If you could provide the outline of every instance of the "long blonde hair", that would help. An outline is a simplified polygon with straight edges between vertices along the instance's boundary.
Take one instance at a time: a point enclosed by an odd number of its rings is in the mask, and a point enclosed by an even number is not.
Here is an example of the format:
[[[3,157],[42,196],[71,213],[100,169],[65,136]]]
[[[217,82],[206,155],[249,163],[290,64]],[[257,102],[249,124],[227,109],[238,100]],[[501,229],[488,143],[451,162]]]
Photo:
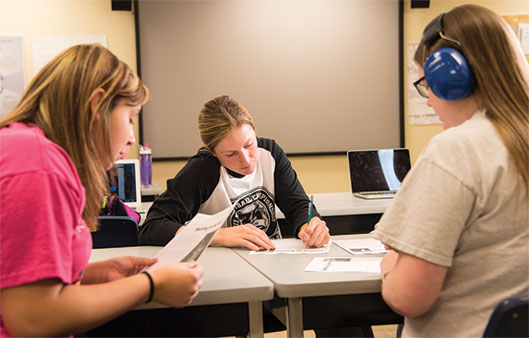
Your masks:
[[[245,108],[235,100],[226,95],[222,95],[206,102],[198,117],[199,131],[201,139],[205,147],[209,152],[213,153],[215,148],[221,140],[225,138],[233,129],[239,127],[244,124],[248,124],[255,130],[254,120]]]
[[[13,122],[22,122],[28,124],[35,124],[43,130],[47,138],[61,147],[68,153],[76,167],[82,183],[86,190],[86,205],[82,216],[89,227],[93,229],[97,226],[97,217],[100,211],[102,199],[107,190],[108,185],[104,165],[110,155],[110,133],[108,120],[111,111],[122,101],[130,105],[142,105],[148,100],[148,91],[136,74],[124,63],[107,49],[97,44],[73,46],[61,53],[41,69],[29,85],[17,107],[9,114],[0,120],[0,127],[4,127]],[[91,108],[91,98],[99,88],[105,90],[98,102],[94,112]],[[95,134],[103,137],[107,149],[99,149]]]
[[[462,5],[451,10],[443,16],[443,33],[448,39],[439,39],[429,47],[422,40],[419,45],[414,58],[419,65],[424,65],[426,59],[432,52],[441,48],[453,48],[460,51],[466,58],[475,75],[475,92],[480,99],[488,117],[496,128],[509,152],[526,188],[529,192],[529,67],[521,48],[512,30],[500,16],[483,7],[475,5]],[[459,41],[460,46],[452,41],[450,39]]]

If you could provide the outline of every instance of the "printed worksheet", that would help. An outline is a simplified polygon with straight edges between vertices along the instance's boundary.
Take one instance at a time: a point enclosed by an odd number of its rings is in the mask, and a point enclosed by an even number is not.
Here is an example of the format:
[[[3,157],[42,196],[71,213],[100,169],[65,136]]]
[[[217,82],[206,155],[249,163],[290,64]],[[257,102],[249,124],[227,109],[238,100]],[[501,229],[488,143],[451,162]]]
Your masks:
[[[146,269],[148,270],[154,269],[163,266],[177,264],[181,262],[196,261],[209,244],[216,233],[220,229],[233,209],[233,205],[216,214],[212,215],[198,214],[190,221],[186,225],[183,230],[174,237],[156,256],[159,260],[153,265]]]
[[[381,257],[357,258],[359,257],[315,257],[307,266],[304,271],[311,272],[363,272],[376,273],[380,274],[380,265]]]
[[[387,252],[383,244],[379,241],[375,239],[371,238],[361,239],[339,240],[334,240],[334,243],[353,255],[383,254]]]
[[[316,254],[314,253],[321,254],[330,252],[331,240],[327,244],[320,248],[315,248],[306,246],[300,239],[294,238],[290,238],[286,239],[272,240],[276,248],[273,250],[267,250],[253,251],[249,254]]]

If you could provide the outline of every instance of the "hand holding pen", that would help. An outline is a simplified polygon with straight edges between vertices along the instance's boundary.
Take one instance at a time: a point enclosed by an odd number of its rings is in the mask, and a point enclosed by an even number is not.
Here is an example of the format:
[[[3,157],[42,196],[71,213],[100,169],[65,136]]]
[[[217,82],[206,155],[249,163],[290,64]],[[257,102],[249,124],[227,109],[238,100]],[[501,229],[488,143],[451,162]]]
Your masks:
[[[307,223],[301,226],[298,236],[303,242],[306,245],[310,247],[321,247],[326,244],[327,244],[330,238],[329,230],[326,225],[326,222],[322,220],[318,217],[313,217],[314,202],[313,201],[313,194],[311,196],[308,207],[308,216]]]

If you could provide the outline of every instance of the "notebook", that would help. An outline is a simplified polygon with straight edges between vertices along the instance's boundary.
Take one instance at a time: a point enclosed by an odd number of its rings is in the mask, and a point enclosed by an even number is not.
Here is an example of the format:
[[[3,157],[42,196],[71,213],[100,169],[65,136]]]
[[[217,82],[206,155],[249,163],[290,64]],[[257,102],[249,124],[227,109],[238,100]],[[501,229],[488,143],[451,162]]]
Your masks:
[[[407,173],[410,169],[410,159],[408,149],[401,148],[399,149],[357,150],[351,150],[347,152],[349,171],[352,191],[355,196],[366,199],[392,198],[399,189],[402,181]]]
[[[141,213],[142,212],[141,201],[141,187],[140,178],[139,161],[136,159],[117,160],[109,172],[109,178],[111,194],[118,197],[127,205],[134,210]]]

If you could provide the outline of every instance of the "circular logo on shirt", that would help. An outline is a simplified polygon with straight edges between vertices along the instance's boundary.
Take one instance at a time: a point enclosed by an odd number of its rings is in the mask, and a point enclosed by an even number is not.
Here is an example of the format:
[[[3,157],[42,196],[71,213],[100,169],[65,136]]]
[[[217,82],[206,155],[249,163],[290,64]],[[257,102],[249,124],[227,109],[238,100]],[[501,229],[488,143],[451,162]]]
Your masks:
[[[257,187],[249,191],[232,200],[232,204],[234,204],[234,210],[227,221],[230,226],[235,226],[247,224],[251,224],[265,232],[271,238],[281,238],[279,228],[277,224],[275,212],[275,203],[271,193],[263,187]]]

